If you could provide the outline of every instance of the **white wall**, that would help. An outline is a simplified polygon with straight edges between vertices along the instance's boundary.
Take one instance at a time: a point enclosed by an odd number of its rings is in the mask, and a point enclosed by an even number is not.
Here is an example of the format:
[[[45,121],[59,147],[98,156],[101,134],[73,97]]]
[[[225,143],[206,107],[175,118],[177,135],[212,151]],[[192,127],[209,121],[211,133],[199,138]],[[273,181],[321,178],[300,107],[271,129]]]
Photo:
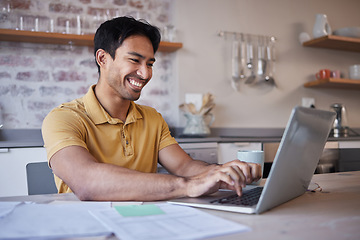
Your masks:
[[[311,35],[316,13],[323,13],[327,15],[331,26],[333,30],[344,27],[355,26],[360,26],[360,0],[304,0],[300,1],[290,0],[176,0],[174,7],[174,22],[177,28],[178,40],[182,42],[184,46],[177,54],[177,66],[179,86],[179,103],[184,102],[185,93],[204,93],[209,92],[213,94],[217,105],[214,111],[216,119],[212,127],[285,127],[290,112],[293,107],[301,104],[301,97],[310,97],[315,98],[317,109],[328,109],[331,104],[337,102],[344,103],[348,111],[349,127],[360,127],[360,90],[314,89],[304,88],[303,84],[314,79],[314,73],[323,68],[338,69],[347,74],[348,65],[360,64],[360,53],[302,47],[298,40],[298,34],[305,31]],[[220,30],[231,31],[253,34],[270,35],[277,37],[276,49],[277,53],[276,78],[278,88],[270,89],[257,89],[242,85],[240,91],[236,92],[231,88],[230,55],[229,42],[216,35]],[[185,125],[180,120],[180,126]]]

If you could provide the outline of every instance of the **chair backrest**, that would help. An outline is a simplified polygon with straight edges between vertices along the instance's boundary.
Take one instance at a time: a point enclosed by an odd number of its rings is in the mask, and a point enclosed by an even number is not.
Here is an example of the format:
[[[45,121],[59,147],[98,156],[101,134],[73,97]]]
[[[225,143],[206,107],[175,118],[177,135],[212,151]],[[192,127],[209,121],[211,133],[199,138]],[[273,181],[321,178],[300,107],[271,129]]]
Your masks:
[[[28,189],[28,195],[46,194],[50,194],[57,193],[57,189],[55,183],[53,174],[50,168],[49,167],[47,162],[35,162],[33,163],[28,163],[26,166],[27,179]]]

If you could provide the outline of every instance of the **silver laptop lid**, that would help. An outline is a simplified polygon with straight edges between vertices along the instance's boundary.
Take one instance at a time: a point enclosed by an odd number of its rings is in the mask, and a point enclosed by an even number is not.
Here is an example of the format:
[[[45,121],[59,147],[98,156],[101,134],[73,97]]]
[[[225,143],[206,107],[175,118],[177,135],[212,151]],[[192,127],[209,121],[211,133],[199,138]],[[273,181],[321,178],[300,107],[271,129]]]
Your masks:
[[[292,111],[277,152],[272,167],[256,209],[256,213],[261,213],[278,205],[301,195],[306,191],[308,187],[322,153],[331,129],[336,114],[333,112],[314,109],[301,107],[295,107]]]

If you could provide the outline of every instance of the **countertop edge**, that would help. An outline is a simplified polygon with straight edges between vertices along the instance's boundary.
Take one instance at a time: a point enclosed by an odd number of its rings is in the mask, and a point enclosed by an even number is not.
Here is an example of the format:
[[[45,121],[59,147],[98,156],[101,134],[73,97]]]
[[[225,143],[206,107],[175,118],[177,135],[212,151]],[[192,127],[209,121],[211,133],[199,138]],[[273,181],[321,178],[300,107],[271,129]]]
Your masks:
[[[240,142],[280,142],[284,129],[282,128],[212,128],[210,135],[201,137],[197,136],[182,136],[182,128],[170,128],[171,132],[178,143],[188,143],[211,142],[223,143]],[[0,129],[0,148],[10,148],[33,147],[43,147],[44,143],[42,138],[41,129]],[[329,136],[328,141],[360,141],[360,134],[359,136],[339,137],[340,138],[330,137]],[[360,129],[352,129],[359,133]]]

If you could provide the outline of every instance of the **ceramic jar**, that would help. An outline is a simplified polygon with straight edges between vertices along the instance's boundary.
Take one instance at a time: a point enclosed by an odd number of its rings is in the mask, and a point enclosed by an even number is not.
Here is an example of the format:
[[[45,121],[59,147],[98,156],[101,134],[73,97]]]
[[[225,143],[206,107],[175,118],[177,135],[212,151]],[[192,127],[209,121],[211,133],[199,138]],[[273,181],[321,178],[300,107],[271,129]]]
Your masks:
[[[316,14],[315,25],[314,23],[313,32],[313,38],[317,38],[328,35],[331,35],[332,31],[330,26],[328,22],[327,16],[324,14]]]

